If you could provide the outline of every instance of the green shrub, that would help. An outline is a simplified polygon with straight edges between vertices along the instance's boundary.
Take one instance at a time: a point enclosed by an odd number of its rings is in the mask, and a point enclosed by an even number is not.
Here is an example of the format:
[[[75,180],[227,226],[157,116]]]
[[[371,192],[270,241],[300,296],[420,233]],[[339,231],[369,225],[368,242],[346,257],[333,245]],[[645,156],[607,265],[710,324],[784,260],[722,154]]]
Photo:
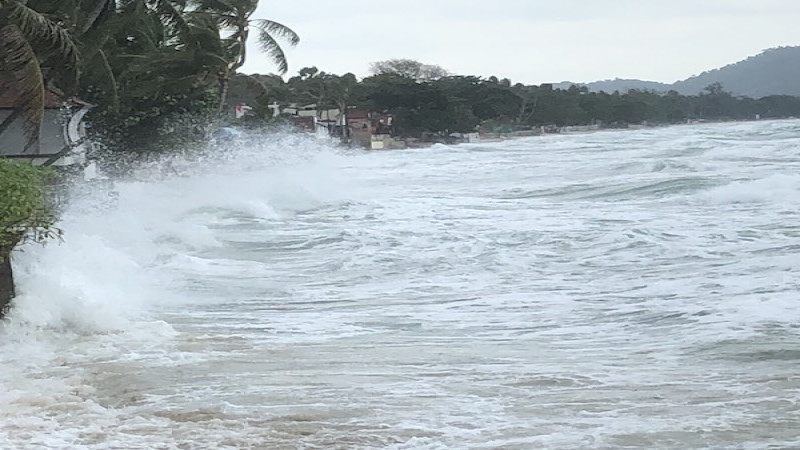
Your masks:
[[[22,241],[28,240],[41,243],[48,239],[60,236],[60,231],[54,227],[55,218],[47,201],[47,180],[53,175],[50,170],[33,166],[26,163],[16,163],[0,156],[0,262],[6,253]]]

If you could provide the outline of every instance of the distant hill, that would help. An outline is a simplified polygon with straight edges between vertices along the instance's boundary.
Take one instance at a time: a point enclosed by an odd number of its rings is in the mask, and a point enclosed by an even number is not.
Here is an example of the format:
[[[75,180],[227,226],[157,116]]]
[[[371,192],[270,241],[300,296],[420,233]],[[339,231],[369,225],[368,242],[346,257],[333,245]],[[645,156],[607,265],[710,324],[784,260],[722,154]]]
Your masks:
[[[572,84],[579,84],[585,86],[592,91],[604,91],[610,93],[615,91],[626,92],[631,89],[644,90],[661,91],[665,92],[672,88],[670,84],[651,81],[646,81],[634,79],[618,79],[598,81],[583,84],[581,83],[563,82],[554,84],[554,88],[565,89],[569,88]]]
[[[756,98],[772,95],[785,95],[800,96],[800,47],[787,47],[773,48],[734,64],[706,72],[683,81],[679,81],[673,85],[674,89],[684,94],[695,94],[701,91],[707,86],[715,82],[721,83],[726,91],[736,94]]]
[[[553,87],[565,89],[574,84],[583,85],[594,91],[612,92],[616,90],[623,92],[632,89],[662,91],[675,90],[684,95],[694,95],[702,92],[705,87],[717,82],[721,83],[724,89],[737,95],[759,98],[771,95],[785,95],[800,96],[800,46],[773,48],[739,62],[706,72],[672,84],[668,84],[649,81],[624,79],[607,80],[588,83],[576,83],[568,82],[556,83]]]

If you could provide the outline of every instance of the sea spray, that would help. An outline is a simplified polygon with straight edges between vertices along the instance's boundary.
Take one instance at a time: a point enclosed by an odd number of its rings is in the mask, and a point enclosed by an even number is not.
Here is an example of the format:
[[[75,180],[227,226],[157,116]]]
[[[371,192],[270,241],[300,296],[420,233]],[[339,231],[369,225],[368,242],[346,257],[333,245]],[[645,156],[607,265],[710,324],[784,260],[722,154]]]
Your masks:
[[[618,447],[797,447],[799,414],[791,393],[798,391],[797,224],[798,121],[708,125],[533,138],[506,142],[390,152],[344,153],[319,141],[286,136],[245,145],[224,158],[176,159],[176,173],[162,173],[158,164],[117,180],[118,204],[112,210],[71,209],[64,217],[65,243],[20,252],[14,262],[23,274],[21,302],[0,332],[0,447],[86,448],[131,447],[297,448]]]

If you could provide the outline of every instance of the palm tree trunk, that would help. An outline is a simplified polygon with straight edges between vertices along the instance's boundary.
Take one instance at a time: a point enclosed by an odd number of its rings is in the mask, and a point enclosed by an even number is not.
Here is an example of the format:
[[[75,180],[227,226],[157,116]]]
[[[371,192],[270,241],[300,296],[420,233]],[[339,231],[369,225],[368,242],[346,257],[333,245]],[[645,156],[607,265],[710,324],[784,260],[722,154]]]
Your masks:
[[[341,117],[342,116],[343,120],[341,125],[343,126],[342,133],[342,137],[347,140],[350,136],[349,130],[349,126],[347,120],[347,103],[344,101],[339,101],[337,106],[338,106]]]
[[[226,72],[220,72],[218,75],[218,116],[221,117],[225,113],[226,107],[227,98],[229,86],[229,78]]]
[[[246,43],[248,35],[247,27],[248,23],[247,18],[240,18],[239,23],[239,33],[241,41],[241,49],[236,61],[233,65],[221,70],[218,74],[218,85],[219,95],[218,116],[221,117],[225,111],[225,106],[227,99],[230,78],[244,63],[246,55]]]
[[[11,301],[15,295],[15,291],[10,256],[11,250],[0,249],[0,319],[7,311]]]

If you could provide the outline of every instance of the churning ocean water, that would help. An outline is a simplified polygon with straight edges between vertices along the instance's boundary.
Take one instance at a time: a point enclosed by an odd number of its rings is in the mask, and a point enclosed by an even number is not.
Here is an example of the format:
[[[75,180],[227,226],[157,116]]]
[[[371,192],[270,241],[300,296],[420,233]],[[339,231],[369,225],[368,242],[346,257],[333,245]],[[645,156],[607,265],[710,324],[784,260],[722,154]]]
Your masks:
[[[389,152],[345,152],[314,138],[279,136],[261,138],[219,155],[186,159],[164,173],[146,172],[117,183],[119,203],[111,210],[95,210],[78,201],[63,215],[64,242],[26,248],[14,257],[20,293],[11,316],[0,326],[0,449],[277,449],[798,448],[800,439],[800,121],[792,120],[537,137],[503,142]]]

